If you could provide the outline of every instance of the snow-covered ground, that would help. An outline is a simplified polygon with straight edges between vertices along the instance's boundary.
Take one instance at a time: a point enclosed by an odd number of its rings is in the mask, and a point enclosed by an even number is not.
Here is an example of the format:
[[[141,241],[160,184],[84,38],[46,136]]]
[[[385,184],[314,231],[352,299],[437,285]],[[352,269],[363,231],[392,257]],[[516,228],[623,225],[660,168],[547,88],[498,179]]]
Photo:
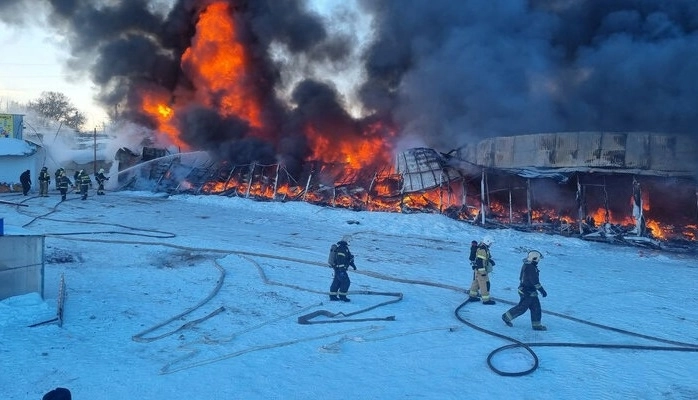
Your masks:
[[[28,208],[0,204],[7,231],[19,227],[46,236],[45,299],[33,293],[0,301],[0,396],[4,399],[39,399],[53,387],[69,387],[75,399],[575,399],[698,399],[698,299],[693,288],[698,280],[698,264],[693,257],[638,248],[621,247],[550,235],[503,230],[490,231],[438,215],[359,212],[295,203],[260,202],[215,196],[167,196],[143,192],[111,192],[82,201],[73,193],[65,203],[54,192],[47,198],[0,195],[0,201],[23,202]],[[531,248],[542,251],[541,280],[550,295],[542,300],[546,332],[532,331],[527,313],[508,328],[499,316],[519,300],[516,291],[521,260]],[[462,307],[471,278],[468,259],[470,241],[488,233],[496,239],[491,251],[497,263],[491,278],[495,306],[469,303]],[[329,302],[326,295],[333,275],[325,265],[329,246],[345,234],[352,234],[358,271],[351,271],[350,303]],[[540,362],[538,369],[522,377],[502,376],[488,366],[490,352],[517,341],[531,344]],[[498,370],[514,373],[529,370],[535,361],[524,348],[496,352],[490,363]],[[63,326],[51,323],[29,328],[31,324],[54,318],[61,276],[67,287]],[[323,309],[336,317],[318,316],[309,320],[319,324],[300,324],[298,319]],[[638,348],[616,348],[607,345],[630,345]]]

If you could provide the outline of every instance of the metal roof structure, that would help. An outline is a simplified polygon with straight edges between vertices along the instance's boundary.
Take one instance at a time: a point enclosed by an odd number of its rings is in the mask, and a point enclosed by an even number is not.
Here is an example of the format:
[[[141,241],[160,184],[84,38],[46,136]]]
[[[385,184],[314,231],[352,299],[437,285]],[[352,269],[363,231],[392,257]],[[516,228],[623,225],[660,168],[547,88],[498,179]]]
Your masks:
[[[461,174],[455,169],[448,166],[446,161],[442,155],[433,149],[427,148],[413,148],[400,153],[396,157],[396,169],[398,173],[402,175],[403,183],[401,190],[404,193],[416,192],[431,189],[461,178]]]
[[[698,176],[698,141],[694,136],[688,135],[652,133],[646,132],[564,132],[560,133],[545,133],[484,139],[476,144],[463,147],[457,150],[455,158],[478,166],[511,171],[523,176],[537,176],[553,173],[595,172],[663,176]]]

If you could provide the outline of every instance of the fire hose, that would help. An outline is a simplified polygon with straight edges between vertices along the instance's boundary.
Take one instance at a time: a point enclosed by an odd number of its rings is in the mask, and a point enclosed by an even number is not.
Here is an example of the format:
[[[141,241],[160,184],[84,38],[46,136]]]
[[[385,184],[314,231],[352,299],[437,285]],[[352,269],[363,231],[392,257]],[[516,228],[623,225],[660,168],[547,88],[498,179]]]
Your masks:
[[[466,300],[455,309],[455,316],[459,321],[476,330],[512,343],[495,349],[487,356],[487,363],[490,369],[499,375],[504,376],[515,377],[527,375],[535,371],[539,365],[539,358],[531,347],[556,347],[579,348],[620,349],[659,351],[692,352],[698,353],[698,344],[693,344],[663,339],[616,328],[579,319],[562,314],[548,311],[542,312],[576,322],[619,333],[671,345],[672,346],[657,346],[589,343],[544,342],[526,343],[506,335],[485,329],[467,320],[460,315],[460,311],[470,302]],[[493,365],[493,357],[502,351],[517,348],[521,348],[527,351],[533,360],[531,368],[521,371],[510,372],[500,370]],[[514,303],[495,299],[498,301],[514,305]]]

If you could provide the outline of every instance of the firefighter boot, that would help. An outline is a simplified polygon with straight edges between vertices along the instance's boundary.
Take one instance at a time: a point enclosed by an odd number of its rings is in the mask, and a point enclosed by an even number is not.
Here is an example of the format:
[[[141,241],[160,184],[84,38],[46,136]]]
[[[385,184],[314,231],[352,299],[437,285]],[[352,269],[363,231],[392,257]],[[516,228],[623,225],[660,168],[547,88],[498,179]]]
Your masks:
[[[547,327],[539,324],[531,326],[533,327],[531,328],[536,331],[547,331]]]
[[[507,315],[507,313],[504,314],[503,313],[501,317],[505,324],[510,327],[513,327],[513,324],[511,320]]]
[[[345,296],[347,295],[341,295],[340,294],[339,299],[344,302],[348,302],[352,301],[350,299]]]
[[[329,297],[331,302],[332,301],[339,301],[339,297],[338,299],[337,295],[331,295]]]

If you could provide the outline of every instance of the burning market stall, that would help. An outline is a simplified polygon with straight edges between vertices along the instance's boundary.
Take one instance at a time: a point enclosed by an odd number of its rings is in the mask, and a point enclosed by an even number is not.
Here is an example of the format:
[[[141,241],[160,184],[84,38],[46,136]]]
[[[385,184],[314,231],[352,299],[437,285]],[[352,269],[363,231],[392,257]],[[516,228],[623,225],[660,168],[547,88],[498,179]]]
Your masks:
[[[496,222],[516,223],[537,228],[553,226],[569,234],[577,233],[588,239],[619,240],[670,239],[674,241],[695,241],[698,215],[696,172],[697,142],[689,135],[673,135],[649,133],[634,133],[574,132],[526,135],[485,139],[473,146],[458,149],[453,157],[470,169],[476,167],[481,169],[481,223],[488,223],[487,216]]]

